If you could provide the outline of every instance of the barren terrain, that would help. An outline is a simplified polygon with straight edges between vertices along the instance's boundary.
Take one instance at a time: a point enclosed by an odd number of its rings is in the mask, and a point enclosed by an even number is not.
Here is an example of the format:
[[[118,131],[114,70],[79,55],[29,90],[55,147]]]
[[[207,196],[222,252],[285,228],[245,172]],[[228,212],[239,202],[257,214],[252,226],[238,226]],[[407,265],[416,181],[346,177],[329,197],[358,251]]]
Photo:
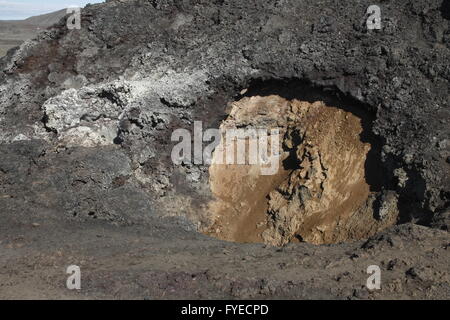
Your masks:
[[[66,10],[61,10],[53,13],[37,16],[22,20],[0,20],[0,57],[6,55],[7,51],[12,48],[18,46],[25,41],[33,38],[40,32],[59,21],[65,14]]]
[[[382,1],[382,30],[366,30],[368,1],[305,1],[113,0],[82,9],[80,30],[68,30],[64,18],[0,59],[0,298],[77,299],[246,299],[450,299],[450,125],[449,91],[450,71],[450,6],[448,0]],[[175,129],[192,130],[198,120],[206,128],[277,128],[282,149],[279,172],[271,177],[254,174],[259,167],[172,161],[171,152],[176,144],[171,138]],[[81,269],[81,291],[66,289],[66,267],[77,264]],[[381,290],[367,290],[368,266],[377,265],[381,270]]]

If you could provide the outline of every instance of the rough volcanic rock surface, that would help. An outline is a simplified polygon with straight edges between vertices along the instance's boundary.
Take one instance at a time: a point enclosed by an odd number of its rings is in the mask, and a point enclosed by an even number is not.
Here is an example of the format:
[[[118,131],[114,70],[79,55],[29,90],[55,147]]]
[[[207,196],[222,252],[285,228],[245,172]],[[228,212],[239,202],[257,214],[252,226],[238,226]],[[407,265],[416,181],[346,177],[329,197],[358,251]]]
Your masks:
[[[0,296],[58,297],[159,298],[201,297],[374,298],[449,298],[448,264],[450,181],[450,111],[449,106],[450,54],[449,1],[382,1],[382,31],[366,31],[366,11],[371,1],[256,1],[220,0],[214,1],[128,0],[89,6],[82,10],[81,30],[67,30],[64,20],[9,53],[0,60],[0,258]],[[255,244],[229,244],[195,233],[201,226],[210,223],[204,209],[212,199],[207,166],[186,164],[176,167],[171,160],[171,133],[178,128],[192,128],[194,121],[202,121],[204,127],[218,127],[227,115],[227,103],[240,98],[243,88],[248,96],[276,94],[291,99],[302,95],[306,101],[332,101],[370,115],[366,126],[379,139],[378,158],[383,171],[382,194],[393,194],[398,202],[401,226],[394,227],[367,241],[319,247],[302,243],[278,249]],[[64,291],[64,266],[79,263],[86,272],[86,290],[78,295]],[[370,294],[364,288],[366,267],[378,263],[387,276],[381,291]]]

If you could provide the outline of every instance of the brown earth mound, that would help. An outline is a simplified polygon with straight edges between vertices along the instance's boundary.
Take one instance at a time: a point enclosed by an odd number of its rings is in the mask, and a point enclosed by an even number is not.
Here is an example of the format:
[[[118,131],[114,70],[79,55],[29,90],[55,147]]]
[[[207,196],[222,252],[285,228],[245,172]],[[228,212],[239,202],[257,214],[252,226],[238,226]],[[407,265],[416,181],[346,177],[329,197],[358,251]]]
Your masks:
[[[295,100],[290,101],[275,95],[264,97],[247,97],[233,104],[229,117],[220,126],[221,131],[238,128],[253,129],[280,129],[281,154],[278,171],[272,175],[261,175],[260,164],[249,164],[250,141],[255,137],[246,137],[246,164],[223,164],[214,159],[209,171],[211,189],[216,198],[210,205],[210,209],[214,214],[215,223],[206,233],[224,240],[242,242],[263,242],[275,245],[282,245],[299,240],[318,244],[339,242],[366,238],[395,223],[398,215],[396,196],[386,196],[377,210],[373,210],[377,199],[366,179],[366,164],[371,145],[361,141],[360,135],[363,130],[360,118],[350,113],[334,107],[327,106],[322,102],[311,103]],[[225,149],[223,139],[216,151]]]

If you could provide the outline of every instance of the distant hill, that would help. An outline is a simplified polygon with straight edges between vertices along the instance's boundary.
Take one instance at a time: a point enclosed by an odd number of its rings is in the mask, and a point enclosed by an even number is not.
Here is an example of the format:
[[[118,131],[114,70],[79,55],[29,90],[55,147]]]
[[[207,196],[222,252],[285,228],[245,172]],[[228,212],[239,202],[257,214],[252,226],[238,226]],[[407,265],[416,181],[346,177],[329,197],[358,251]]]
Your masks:
[[[46,14],[35,16],[22,20],[0,20],[0,57],[4,56],[9,49],[19,45],[25,40],[33,38],[38,32],[56,23],[66,15],[66,9],[60,10]]]
[[[31,17],[24,20],[22,20],[22,23],[34,25],[34,26],[47,27],[52,25],[56,23],[62,18],[66,15],[66,8],[61,10],[50,13]]]

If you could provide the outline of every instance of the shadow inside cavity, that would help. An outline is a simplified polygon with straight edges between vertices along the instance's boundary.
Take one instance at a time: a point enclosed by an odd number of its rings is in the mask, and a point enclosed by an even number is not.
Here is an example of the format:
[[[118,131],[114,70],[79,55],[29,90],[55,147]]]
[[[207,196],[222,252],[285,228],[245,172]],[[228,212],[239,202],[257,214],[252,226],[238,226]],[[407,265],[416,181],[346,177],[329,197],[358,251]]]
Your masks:
[[[450,20],[450,0],[443,0],[442,4],[440,9],[442,17],[448,20]]]

